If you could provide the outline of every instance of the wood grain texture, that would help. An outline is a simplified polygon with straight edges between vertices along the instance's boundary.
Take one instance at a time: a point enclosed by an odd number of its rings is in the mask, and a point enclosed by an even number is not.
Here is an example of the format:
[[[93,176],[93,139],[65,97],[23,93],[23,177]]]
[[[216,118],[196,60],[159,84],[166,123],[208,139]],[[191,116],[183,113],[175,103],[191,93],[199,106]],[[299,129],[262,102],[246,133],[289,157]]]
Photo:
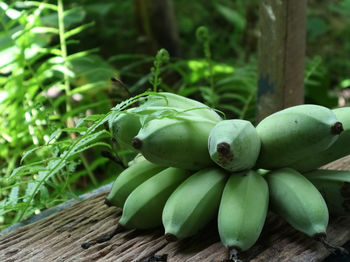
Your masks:
[[[81,243],[94,239],[103,234],[110,233],[115,229],[121,214],[121,209],[107,206],[103,204],[107,192],[103,192],[95,196],[78,203],[48,217],[16,229],[0,238],[0,262],[12,262],[31,261],[35,262],[46,261],[104,261],[108,262],[137,261],[143,262],[150,261],[164,261],[166,257],[168,262],[199,261],[207,262],[212,261],[222,261],[226,259],[227,252],[220,242],[215,221],[194,237],[175,243],[168,243],[164,238],[162,229],[144,231],[128,230],[113,237],[110,241],[93,246],[86,250],[81,248]],[[265,226],[257,243],[248,251],[242,254],[243,261],[267,262],[296,261],[300,262],[321,261],[329,255],[328,251],[319,243],[296,231],[276,215],[269,213]],[[350,217],[338,218],[331,219],[327,232],[329,240],[332,244],[341,245],[350,240]],[[325,167],[331,169],[350,169],[350,156],[330,164]]]
[[[304,63],[306,43],[306,1],[282,0],[261,0],[260,5],[259,17],[260,33],[258,48],[259,60],[258,65],[259,69],[258,86],[258,121],[271,114],[282,109],[295,105],[302,104],[304,100]]]

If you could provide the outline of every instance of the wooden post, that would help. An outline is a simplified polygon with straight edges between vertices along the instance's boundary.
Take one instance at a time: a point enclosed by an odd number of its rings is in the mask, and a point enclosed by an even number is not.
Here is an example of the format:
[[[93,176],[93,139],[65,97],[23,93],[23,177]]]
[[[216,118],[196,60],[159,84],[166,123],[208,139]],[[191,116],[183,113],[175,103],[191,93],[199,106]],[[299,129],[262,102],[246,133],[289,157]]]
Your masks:
[[[306,41],[306,12],[307,0],[261,0],[260,5],[260,35],[258,47],[259,57],[258,68],[259,66],[258,89],[258,122],[272,113],[291,106],[304,103],[304,92],[303,88],[304,76],[304,64]]]
[[[136,22],[142,45],[147,45],[148,52],[153,55],[161,48],[167,49],[171,56],[177,57],[180,56],[180,50],[179,39],[173,3],[173,0],[134,0],[134,7]]]

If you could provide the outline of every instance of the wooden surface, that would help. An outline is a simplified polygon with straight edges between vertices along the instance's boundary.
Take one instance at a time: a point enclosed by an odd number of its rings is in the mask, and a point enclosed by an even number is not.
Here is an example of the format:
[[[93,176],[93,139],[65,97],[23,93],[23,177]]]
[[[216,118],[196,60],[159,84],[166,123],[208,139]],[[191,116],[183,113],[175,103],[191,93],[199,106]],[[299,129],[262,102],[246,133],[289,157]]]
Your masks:
[[[175,243],[169,243],[164,239],[162,229],[144,231],[130,230],[114,236],[110,241],[93,246],[86,250],[82,249],[80,245],[84,242],[94,239],[103,234],[113,232],[121,214],[121,209],[104,205],[104,199],[107,192],[105,191],[83,201],[82,201],[40,220],[13,230],[0,238],[0,261],[4,262],[31,261],[113,261],[164,261],[165,256],[170,262],[181,261],[222,261],[226,259],[227,252],[220,242],[215,222],[207,226],[204,230],[194,237]],[[298,232],[292,228],[276,215],[269,214],[261,236],[256,244],[248,251],[241,255],[245,261],[296,261],[300,262],[307,261],[321,261],[329,255],[328,251],[319,243]],[[350,240],[350,217],[332,219],[327,232],[329,240],[333,245],[342,245]],[[350,156],[327,166],[333,169],[350,169]]]
[[[271,114],[284,108],[303,103],[304,97],[303,83],[304,81],[304,64],[306,40],[306,5],[307,1],[281,0],[260,0],[259,22],[260,32],[258,47],[259,60],[258,65],[259,69],[258,86],[258,121]]]

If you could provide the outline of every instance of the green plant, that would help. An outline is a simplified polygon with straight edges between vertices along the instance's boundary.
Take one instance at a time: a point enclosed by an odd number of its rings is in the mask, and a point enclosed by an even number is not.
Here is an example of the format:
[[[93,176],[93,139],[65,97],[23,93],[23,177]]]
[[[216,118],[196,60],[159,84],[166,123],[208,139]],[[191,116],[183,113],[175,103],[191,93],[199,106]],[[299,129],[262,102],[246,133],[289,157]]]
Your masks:
[[[162,82],[162,78],[159,77],[159,76],[161,72],[161,67],[165,64],[169,62],[169,54],[166,49],[162,49],[158,51],[153,64],[154,64],[154,67],[151,67],[151,71],[152,75],[149,79],[149,81],[152,85],[153,87],[153,91],[156,92],[158,87]]]
[[[56,5],[43,2],[14,2],[9,5],[2,1],[0,3],[0,20],[3,30],[0,34],[0,79],[1,93],[0,116],[1,120],[0,155],[0,209],[1,227],[5,227],[30,215],[72,197],[81,190],[73,183],[79,179],[96,186],[100,183],[94,172],[109,160],[100,156],[101,147],[111,148],[110,144],[106,142],[110,134],[102,129],[92,135],[87,123],[99,119],[98,115],[91,115],[94,111],[105,112],[109,109],[110,100],[105,93],[97,90],[112,88],[107,79],[115,73],[113,68],[93,55],[96,49],[72,53],[68,53],[67,47],[76,44],[74,37],[93,24],[78,25],[81,20],[81,10],[77,8],[64,11],[62,0],[58,0]],[[95,157],[91,161],[83,151],[93,147],[98,148],[89,153]],[[78,65],[85,61],[85,69]],[[96,78],[89,78],[93,70]],[[84,139],[78,137],[86,132]],[[87,174],[90,180],[84,178]],[[89,68],[87,61],[92,64]]]

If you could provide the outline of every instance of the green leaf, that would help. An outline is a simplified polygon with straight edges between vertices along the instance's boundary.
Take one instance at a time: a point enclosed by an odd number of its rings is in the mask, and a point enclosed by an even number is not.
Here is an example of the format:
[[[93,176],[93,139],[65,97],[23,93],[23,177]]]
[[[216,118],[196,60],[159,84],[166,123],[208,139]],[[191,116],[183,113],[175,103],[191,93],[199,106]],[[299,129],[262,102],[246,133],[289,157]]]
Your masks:
[[[106,81],[97,81],[99,82],[90,83],[83,85],[72,90],[69,94],[70,96],[77,93],[85,93],[91,90],[96,90],[102,88],[108,88],[107,84],[106,86]]]
[[[40,201],[41,203],[45,203],[49,201],[50,199],[49,191],[48,190],[46,186],[42,185],[41,185],[39,189],[40,193]]]
[[[93,49],[81,51],[67,56],[66,59],[68,61],[80,58],[83,58],[96,52],[99,51],[99,48],[93,48]]]
[[[88,127],[77,127],[73,128],[66,128],[62,129],[62,132],[75,133],[75,132],[79,133],[86,132],[87,128]]]
[[[47,142],[47,144],[51,144],[49,143],[55,139],[58,139],[61,134],[62,134],[62,130],[60,129],[56,130],[50,135],[50,136]]]
[[[4,1],[1,1],[0,3],[0,7],[10,19],[18,19],[21,15],[22,14],[18,11],[14,9],[9,7]]]
[[[245,27],[245,18],[243,15],[236,11],[225,6],[218,4],[215,5],[215,6],[217,10],[225,19],[233,24],[239,31],[243,31]]]
[[[98,139],[100,139],[110,137],[110,133],[105,130],[102,130],[100,131],[86,135],[79,139],[79,140],[74,146],[71,150],[71,152],[75,152],[74,153],[82,151],[79,149],[85,147],[94,141]]]
[[[66,67],[62,65],[55,65],[53,66],[52,66],[51,70],[52,70],[60,72],[64,75],[66,75],[73,78],[74,76],[75,78],[75,73]]]
[[[29,182],[27,185],[26,192],[25,190],[25,195],[23,201],[26,202],[30,201],[27,205],[31,204],[30,202],[32,202],[33,198],[35,194],[35,190],[37,185],[37,182]]]
[[[59,34],[59,30],[57,28],[47,27],[35,27],[31,29],[30,32],[40,34],[48,34],[46,33],[55,34]]]
[[[10,181],[14,178],[18,176],[22,176],[24,175],[36,173],[40,171],[45,170],[45,169],[46,168],[41,165],[37,165],[37,163],[36,161],[34,165],[34,163],[31,164],[18,167],[15,169],[14,169],[9,178]]]
[[[25,159],[26,158],[32,153],[39,149],[40,148],[45,147],[43,146],[38,146],[36,147],[35,147],[25,152],[25,153],[22,157],[20,161],[21,165]]]
[[[17,5],[21,7],[43,7],[47,9],[50,9],[54,11],[57,11],[57,6],[52,4],[44,3],[46,2],[32,1],[27,1],[23,2],[17,2]]]
[[[245,103],[247,101],[247,97],[245,96],[239,95],[241,94],[231,93],[225,93],[221,95],[220,96],[220,102],[224,101],[225,100],[238,100],[243,103]]]
[[[82,147],[76,150],[76,154],[77,153],[83,152],[91,148],[99,146],[107,147],[108,149],[112,150],[112,148],[110,144],[103,142],[95,142],[97,143],[93,143],[88,145],[84,147]]]
[[[16,186],[12,188],[6,204],[9,205],[13,206],[17,204],[18,203],[19,187],[20,186]]]
[[[219,106],[219,108],[227,110],[232,112],[238,115],[242,114],[241,113],[241,110],[239,108],[232,105],[223,104]]]
[[[70,37],[80,33],[81,32],[86,29],[93,26],[95,24],[94,22],[90,22],[90,23],[77,27],[67,32],[65,32],[64,36],[66,39],[70,38]]]

